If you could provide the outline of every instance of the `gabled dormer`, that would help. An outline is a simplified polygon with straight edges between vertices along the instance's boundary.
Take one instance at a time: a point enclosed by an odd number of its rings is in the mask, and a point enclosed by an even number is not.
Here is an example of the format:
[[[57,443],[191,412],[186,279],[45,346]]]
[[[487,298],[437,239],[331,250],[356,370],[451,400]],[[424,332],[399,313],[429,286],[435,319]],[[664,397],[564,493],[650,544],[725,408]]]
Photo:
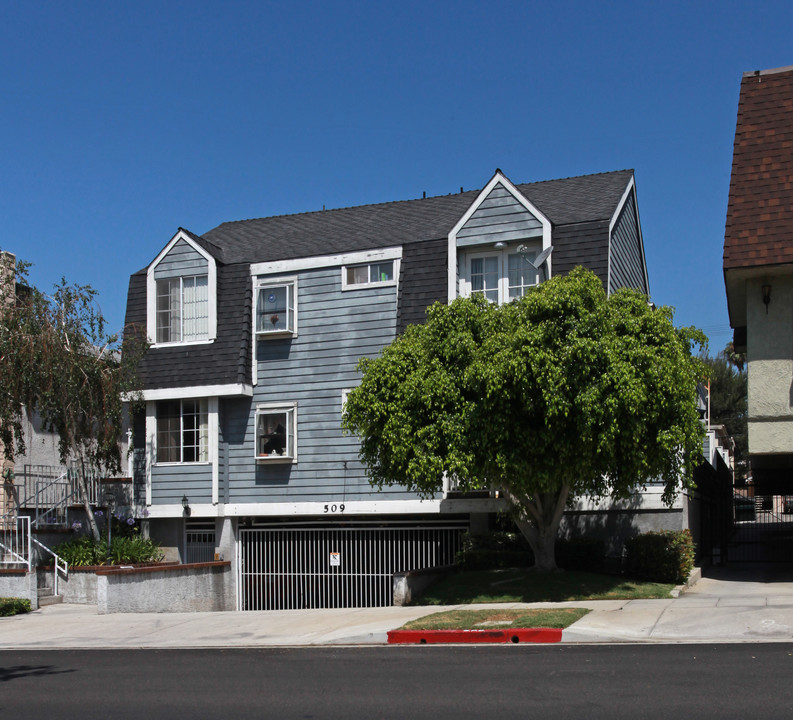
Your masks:
[[[551,221],[497,169],[494,175],[448,235],[448,300],[480,292],[490,300],[499,304],[522,296],[526,289],[551,275],[551,259],[548,255],[539,272],[533,263],[543,252],[551,248]]]
[[[149,266],[147,270],[147,336],[153,348],[161,347],[212,343],[217,335],[217,268],[215,259],[186,231],[181,228]]]

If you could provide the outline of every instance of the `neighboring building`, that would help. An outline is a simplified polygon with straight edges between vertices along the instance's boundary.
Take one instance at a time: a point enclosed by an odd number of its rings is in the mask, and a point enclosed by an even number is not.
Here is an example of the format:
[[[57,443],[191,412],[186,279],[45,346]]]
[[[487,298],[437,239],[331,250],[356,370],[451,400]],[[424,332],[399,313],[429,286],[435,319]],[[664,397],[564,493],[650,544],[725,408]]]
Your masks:
[[[487,493],[461,496],[450,489],[434,500],[422,500],[398,486],[374,492],[358,459],[357,441],[342,434],[340,420],[346,392],[359,383],[358,359],[375,356],[409,324],[422,322],[429,304],[479,292],[499,303],[518,297],[542,279],[584,264],[599,276],[608,292],[628,286],[650,294],[632,170],[628,170],[515,186],[498,170],[483,189],[446,196],[225,223],[200,237],[181,228],[147,267],[130,277],[126,322],[144,327],[152,345],[140,367],[147,412],[135,424],[135,447],[146,455],[136,480],[142,514],[148,514],[151,534],[184,559],[219,556],[235,560],[239,608],[384,604],[391,572],[451,562],[460,528],[483,527],[504,501]],[[530,261],[553,250],[537,271]]]
[[[793,71],[792,67],[744,73],[741,83],[725,234],[723,263],[730,321],[733,328],[735,350],[746,352],[748,375],[748,433],[751,468],[756,495],[793,494]]]

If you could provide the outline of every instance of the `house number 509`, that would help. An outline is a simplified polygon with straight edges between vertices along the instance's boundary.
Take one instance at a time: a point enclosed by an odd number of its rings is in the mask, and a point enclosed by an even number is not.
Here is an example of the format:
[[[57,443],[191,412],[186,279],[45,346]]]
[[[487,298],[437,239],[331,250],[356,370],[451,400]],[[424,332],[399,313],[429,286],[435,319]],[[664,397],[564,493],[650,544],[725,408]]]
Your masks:
[[[329,513],[344,512],[346,506],[342,503],[343,504],[324,504],[324,513]]]

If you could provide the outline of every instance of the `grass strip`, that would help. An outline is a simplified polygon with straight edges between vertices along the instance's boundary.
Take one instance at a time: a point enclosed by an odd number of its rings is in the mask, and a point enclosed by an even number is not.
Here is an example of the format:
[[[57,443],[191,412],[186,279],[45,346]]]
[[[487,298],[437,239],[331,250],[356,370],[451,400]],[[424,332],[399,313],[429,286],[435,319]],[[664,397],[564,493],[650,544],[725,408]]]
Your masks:
[[[474,630],[524,628],[566,628],[588,613],[588,608],[560,608],[558,609],[492,610],[463,610],[459,609],[431,614],[406,623],[400,630]]]
[[[590,600],[628,599],[649,599],[668,598],[675,585],[671,584],[635,581],[616,576],[574,571],[553,573],[543,573],[521,568],[499,570],[459,572],[451,574],[426,590],[423,596],[415,601],[413,605],[445,605],[506,602],[560,602]]]

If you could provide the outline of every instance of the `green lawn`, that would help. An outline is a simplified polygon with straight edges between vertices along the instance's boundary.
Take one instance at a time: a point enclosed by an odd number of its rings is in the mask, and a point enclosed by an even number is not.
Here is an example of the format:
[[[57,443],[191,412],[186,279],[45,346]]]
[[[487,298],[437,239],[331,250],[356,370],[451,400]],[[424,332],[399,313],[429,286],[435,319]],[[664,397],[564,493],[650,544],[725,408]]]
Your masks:
[[[407,623],[400,629],[405,630],[469,630],[523,628],[566,628],[588,613],[589,609],[577,608],[559,608],[554,609],[508,610],[455,610],[431,614]]]
[[[444,605],[505,602],[556,602],[590,600],[667,598],[675,585],[627,580],[621,577],[583,572],[538,573],[527,569],[505,569],[488,571],[455,572],[428,589],[422,597],[414,601],[413,605]]]

